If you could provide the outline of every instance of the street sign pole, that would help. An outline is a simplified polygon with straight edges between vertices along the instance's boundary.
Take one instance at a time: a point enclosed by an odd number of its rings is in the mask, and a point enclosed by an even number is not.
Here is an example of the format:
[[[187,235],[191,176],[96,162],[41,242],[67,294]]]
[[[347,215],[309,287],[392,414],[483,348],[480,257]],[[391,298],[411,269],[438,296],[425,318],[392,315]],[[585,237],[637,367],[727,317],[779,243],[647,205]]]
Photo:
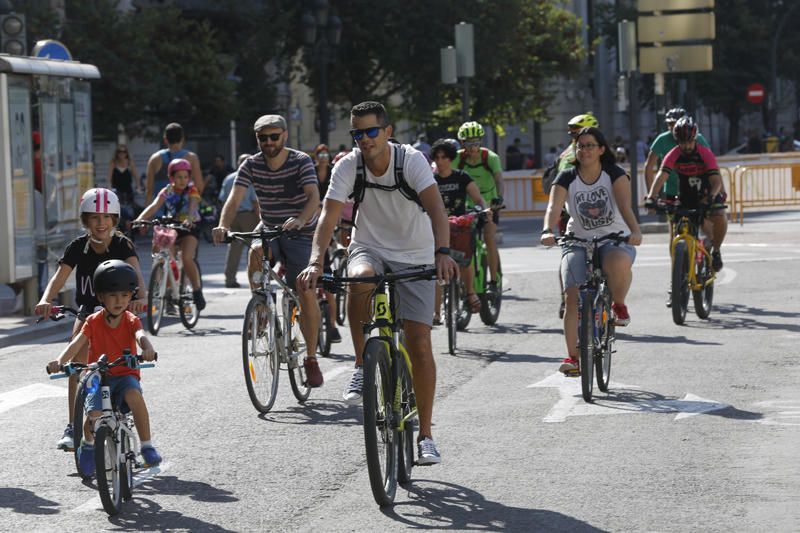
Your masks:
[[[631,197],[632,209],[637,221],[639,221],[638,198],[638,152],[637,148],[639,132],[639,111],[636,52],[636,22],[624,20],[618,24],[619,58],[619,70],[625,73],[627,80],[629,128],[629,146],[628,151],[629,157],[631,184]]]

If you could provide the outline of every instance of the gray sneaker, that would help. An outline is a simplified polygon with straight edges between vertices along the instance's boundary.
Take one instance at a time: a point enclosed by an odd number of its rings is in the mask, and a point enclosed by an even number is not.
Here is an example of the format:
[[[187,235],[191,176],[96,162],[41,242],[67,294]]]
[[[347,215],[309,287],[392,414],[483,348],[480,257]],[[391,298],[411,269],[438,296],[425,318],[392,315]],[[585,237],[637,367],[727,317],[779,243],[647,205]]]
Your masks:
[[[62,437],[57,443],[57,449],[63,450],[69,452],[74,451],[74,440],[73,425],[68,423],[63,433]]]
[[[364,378],[363,375],[363,367],[357,367],[353,373],[350,381],[343,394],[343,398],[344,402],[350,405],[356,405],[360,404],[362,400],[363,382]]]
[[[441,463],[441,457],[432,438],[430,437],[426,437],[418,442],[418,459],[417,464],[422,466],[437,464]]]

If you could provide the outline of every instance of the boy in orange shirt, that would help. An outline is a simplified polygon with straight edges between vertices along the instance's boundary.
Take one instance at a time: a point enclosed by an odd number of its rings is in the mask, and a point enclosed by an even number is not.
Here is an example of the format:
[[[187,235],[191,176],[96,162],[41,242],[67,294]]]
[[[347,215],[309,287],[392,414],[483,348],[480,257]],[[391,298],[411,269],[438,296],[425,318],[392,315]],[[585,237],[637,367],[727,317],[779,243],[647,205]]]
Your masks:
[[[95,363],[101,355],[106,354],[110,363],[119,358],[127,348],[131,354],[137,354],[137,344],[145,361],[153,361],[156,354],[151,343],[145,335],[139,318],[127,310],[128,305],[138,289],[138,276],[134,268],[120,259],[102,262],[94,272],[93,284],[97,298],[103,306],[102,310],[89,316],[78,333],[55,361],[48,363],[49,372],[58,372],[61,366],[70,361],[88,345],[89,349],[88,363]],[[112,400],[130,409],[141,441],[141,452],[146,465],[153,466],[161,463],[161,458],[151,442],[149,416],[140,385],[140,371],[122,365],[109,370]],[[102,413],[100,390],[87,395],[85,403],[86,419],[83,430],[84,439],[79,452],[80,469],[85,476],[94,475],[94,422]]]

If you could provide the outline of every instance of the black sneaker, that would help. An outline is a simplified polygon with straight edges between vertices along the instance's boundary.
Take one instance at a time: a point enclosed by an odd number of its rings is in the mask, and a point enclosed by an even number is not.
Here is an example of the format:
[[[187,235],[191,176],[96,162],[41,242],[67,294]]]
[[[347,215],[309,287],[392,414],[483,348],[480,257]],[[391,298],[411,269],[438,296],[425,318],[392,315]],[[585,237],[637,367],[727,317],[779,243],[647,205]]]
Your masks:
[[[715,272],[719,272],[723,267],[723,263],[720,252],[715,250],[712,254],[712,267]]]
[[[225,287],[228,288],[239,288],[242,286],[235,280],[231,281],[226,281],[225,283]]]
[[[340,343],[342,342],[342,338],[338,328],[333,327],[329,333],[330,342],[333,343]]]
[[[198,311],[202,311],[206,306],[206,302],[201,289],[193,291],[193,299],[196,305]]]

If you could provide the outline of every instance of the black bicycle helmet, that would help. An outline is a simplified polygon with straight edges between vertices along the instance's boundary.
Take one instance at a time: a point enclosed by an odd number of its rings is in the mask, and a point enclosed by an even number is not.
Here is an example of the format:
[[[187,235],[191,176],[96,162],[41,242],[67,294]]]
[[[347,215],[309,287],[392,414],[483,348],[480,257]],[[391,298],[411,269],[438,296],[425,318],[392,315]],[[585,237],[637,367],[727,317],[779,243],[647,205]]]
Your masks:
[[[677,107],[671,109],[666,113],[665,120],[669,122],[675,122],[682,117],[687,116],[687,111],[683,108]]]
[[[682,143],[691,141],[695,139],[697,134],[697,126],[691,116],[684,116],[677,121],[673,129],[673,136],[678,143]]]
[[[119,260],[109,260],[103,262],[96,268],[93,279],[94,293],[123,292],[130,291],[135,293],[138,288],[138,276],[135,269],[126,262]]]

